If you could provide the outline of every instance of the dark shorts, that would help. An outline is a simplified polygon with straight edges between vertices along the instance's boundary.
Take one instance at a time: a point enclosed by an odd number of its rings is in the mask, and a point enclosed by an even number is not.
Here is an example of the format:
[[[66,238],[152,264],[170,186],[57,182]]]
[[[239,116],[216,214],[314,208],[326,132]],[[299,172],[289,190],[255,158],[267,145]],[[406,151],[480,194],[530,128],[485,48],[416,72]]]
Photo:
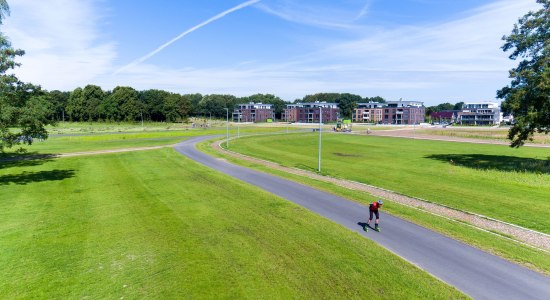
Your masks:
[[[373,216],[373,213],[376,217],[376,219],[379,219],[379,211],[377,210],[370,210],[370,215],[369,220],[372,220]]]

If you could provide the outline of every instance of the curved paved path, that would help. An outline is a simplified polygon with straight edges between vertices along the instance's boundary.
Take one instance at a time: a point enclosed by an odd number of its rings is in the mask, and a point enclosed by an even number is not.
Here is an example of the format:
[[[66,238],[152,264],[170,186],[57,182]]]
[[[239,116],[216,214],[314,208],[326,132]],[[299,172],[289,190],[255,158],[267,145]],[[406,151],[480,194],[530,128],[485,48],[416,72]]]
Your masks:
[[[372,231],[364,232],[358,223],[366,222],[368,210],[366,206],[278,177],[231,164],[223,160],[211,157],[195,149],[195,143],[212,138],[211,136],[202,136],[185,141],[174,146],[178,152],[204,165],[254,185],[306,208],[337,223],[361,234],[386,248],[467,294],[476,299],[550,299],[550,278],[429,230],[398,218],[384,214],[382,221],[383,233]]]

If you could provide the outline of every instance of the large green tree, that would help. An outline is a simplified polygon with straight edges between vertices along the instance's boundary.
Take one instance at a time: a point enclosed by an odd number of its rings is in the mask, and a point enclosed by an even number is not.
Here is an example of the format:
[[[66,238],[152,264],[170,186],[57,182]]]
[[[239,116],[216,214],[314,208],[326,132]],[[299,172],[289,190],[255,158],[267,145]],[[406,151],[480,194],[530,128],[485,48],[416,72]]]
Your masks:
[[[513,60],[521,58],[518,66],[510,71],[511,84],[503,88],[497,92],[498,98],[504,99],[502,106],[504,112],[511,113],[514,117],[515,123],[509,132],[508,137],[511,141],[511,147],[517,147],[522,146],[526,140],[531,140],[535,132],[547,134],[550,130],[550,0],[536,0],[544,7],[537,11],[528,13],[515,24],[511,34],[502,38],[506,42],[502,47],[503,51],[513,50],[509,58]]]
[[[52,118],[56,121],[64,121],[66,117],[65,116],[66,113],[65,110],[67,106],[68,100],[70,96],[70,92],[55,90],[47,92],[48,94],[52,108],[53,112]]]
[[[139,93],[134,88],[130,87],[121,86],[117,86],[112,92],[110,96],[110,100],[117,106],[118,112],[115,116],[115,121],[132,121],[139,120],[143,112],[144,108],[143,102],[139,98]]]
[[[105,93],[100,86],[88,84],[82,91],[82,95],[84,107],[84,117],[86,121],[97,121],[102,113],[100,107],[101,103],[105,100]]]
[[[166,117],[164,113],[164,106],[165,100],[170,94],[169,92],[161,90],[155,89],[150,89],[143,91],[139,92],[139,97],[144,106],[144,118],[154,121],[165,121]]]
[[[82,88],[78,87],[71,92],[67,101],[66,111],[71,121],[81,121],[84,119],[85,111],[85,107]]]
[[[186,94],[182,96],[187,99],[190,103],[190,108],[189,115],[193,115],[197,116],[201,114],[206,115],[208,114],[205,112],[201,112],[200,109],[199,104],[202,99],[203,96],[199,93],[194,93],[196,94]]]
[[[338,97],[334,100],[337,104],[338,102],[338,106],[340,109],[342,119],[343,118],[347,118],[351,119],[353,115],[354,111],[357,106],[357,103],[361,102],[363,98],[361,96],[347,93],[343,93],[338,95]]]
[[[0,31],[0,152],[19,144],[32,144],[33,139],[45,139],[48,135],[44,125],[51,123],[51,111],[46,93],[38,86],[22,82],[13,74],[6,73],[21,65],[15,61],[16,57],[24,55],[24,51],[12,48],[11,44],[7,38]],[[9,15],[9,6],[5,0],[0,0],[0,26],[5,16]]]
[[[207,113],[211,113],[215,117],[222,118],[226,118],[226,113],[225,108],[229,109],[229,115],[230,117],[238,100],[234,95],[230,95],[210,94],[212,95],[207,95],[203,97],[199,103],[199,107],[202,112]]]
[[[167,121],[173,122],[180,121],[184,121],[188,117],[191,107],[191,102],[189,98],[176,93],[172,93],[166,97],[164,103],[164,111]]]

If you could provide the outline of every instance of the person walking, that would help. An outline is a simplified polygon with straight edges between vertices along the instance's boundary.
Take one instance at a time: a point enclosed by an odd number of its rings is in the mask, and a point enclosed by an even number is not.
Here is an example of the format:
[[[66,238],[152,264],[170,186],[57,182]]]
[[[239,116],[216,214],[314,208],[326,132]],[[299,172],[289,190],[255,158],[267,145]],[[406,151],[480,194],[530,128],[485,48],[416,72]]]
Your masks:
[[[368,228],[369,226],[374,214],[376,217],[375,222],[375,226],[374,230],[379,232],[380,231],[379,224],[379,207],[380,209],[383,204],[383,201],[379,199],[378,201],[374,202],[369,205],[369,212],[370,214],[368,222],[367,220],[367,225],[365,228],[367,232]]]

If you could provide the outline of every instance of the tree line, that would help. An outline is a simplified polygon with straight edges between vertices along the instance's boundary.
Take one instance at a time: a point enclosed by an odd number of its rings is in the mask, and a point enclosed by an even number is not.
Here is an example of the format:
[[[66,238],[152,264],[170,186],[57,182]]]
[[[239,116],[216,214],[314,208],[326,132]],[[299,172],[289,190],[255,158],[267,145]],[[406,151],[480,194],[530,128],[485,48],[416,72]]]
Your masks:
[[[256,103],[273,104],[275,119],[281,119],[283,111],[289,102],[283,100],[279,97],[271,94],[257,94],[245,97],[237,97],[233,95],[221,94],[202,95],[198,94],[180,94],[154,89],[139,91],[131,87],[119,86],[110,91],[105,91],[97,85],[88,85],[83,88],[79,87],[70,92],[56,90],[52,91],[43,91],[45,97],[51,108],[51,121],[105,121],[110,122],[133,121],[180,122],[192,116],[198,116],[218,118],[226,118],[226,107],[231,113],[238,104],[252,102]],[[346,93],[318,93],[311,95],[306,95],[301,99],[297,99],[292,103],[324,101],[338,103],[343,116],[350,119],[358,102],[385,102],[384,98],[377,96],[372,98]]]
[[[434,106],[430,106],[426,107],[425,112],[425,116],[429,116],[434,112],[449,111],[456,110],[454,111],[461,110],[465,102],[458,102],[454,104],[453,104],[446,102]]]

